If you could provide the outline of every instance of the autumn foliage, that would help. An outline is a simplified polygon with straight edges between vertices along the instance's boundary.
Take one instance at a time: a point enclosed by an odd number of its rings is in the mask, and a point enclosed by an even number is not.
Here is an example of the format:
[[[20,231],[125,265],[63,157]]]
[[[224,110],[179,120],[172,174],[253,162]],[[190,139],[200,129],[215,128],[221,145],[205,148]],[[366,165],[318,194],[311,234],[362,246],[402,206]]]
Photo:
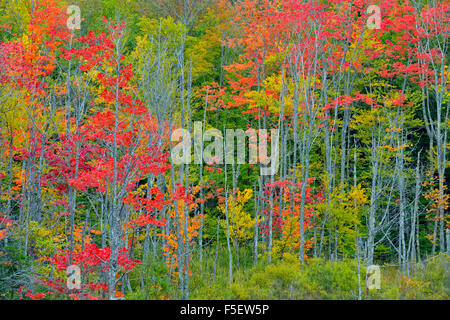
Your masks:
[[[0,299],[62,299],[191,298],[215,297],[219,284],[236,291],[236,273],[245,278],[254,267],[278,265],[295,257],[302,268],[323,258],[334,262],[353,258],[358,267],[391,261],[408,277],[415,265],[432,256],[450,252],[448,135],[449,119],[449,1],[427,2],[380,0],[373,3],[367,0],[300,1],[296,0],[194,1],[159,0],[144,4],[137,0],[116,4],[109,0],[81,1],[81,30],[68,29],[67,1],[41,0],[28,4],[0,3],[0,72],[0,279]],[[268,146],[261,146],[262,135],[246,138],[245,159],[255,150],[261,162],[174,163],[172,133],[177,129],[194,130],[194,122],[201,122],[205,129],[263,130],[280,133],[277,146],[273,134],[267,138]],[[68,268],[75,265],[81,269],[81,288],[68,288]],[[371,4],[379,8],[381,25],[377,29],[368,27],[373,14],[367,10]],[[268,155],[278,153],[277,172],[264,176],[262,169],[271,165]],[[202,137],[201,148],[219,141]],[[199,148],[197,138],[192,136],[187,142]]]

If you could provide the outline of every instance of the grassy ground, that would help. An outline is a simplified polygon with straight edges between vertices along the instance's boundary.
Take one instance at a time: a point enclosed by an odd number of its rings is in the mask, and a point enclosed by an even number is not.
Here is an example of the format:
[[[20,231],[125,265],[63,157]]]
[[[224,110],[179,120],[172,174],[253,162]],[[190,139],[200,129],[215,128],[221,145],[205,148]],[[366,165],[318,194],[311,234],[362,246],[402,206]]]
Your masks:
[[[380,265],[380,288],[366,291],[365,284],[366,267],[361,263],[358,270],[358,262],[354,259],[339,260],[334,262],[315,258],[310,260],[302,268],[295,256],[285,255],[284,258],[270,263],[262,262],[257,266],[253,266],[251,251],[241,250],[240,255],[240,267],[236,268],[236,256],[234,256],[233,281],[229,283],[228,256],[227,248],[219,248],[217,256],[215,249],[205,250],[202,265],[198,263],[198,256],[192,259],[190,281],[190,299],[339,299],[438,299],[450,299],[450,257],[446,255],[441,255],[428,260],[423,263],[410,266],[409,275],[401,272],[396,266]],[[127,299],[180,299],[175,276],[171,281],[167,275],[167,270],[163,261],[153,261],[149,266],[144,287],[127,295]],[[132,288],[139,288],[137,284]]]

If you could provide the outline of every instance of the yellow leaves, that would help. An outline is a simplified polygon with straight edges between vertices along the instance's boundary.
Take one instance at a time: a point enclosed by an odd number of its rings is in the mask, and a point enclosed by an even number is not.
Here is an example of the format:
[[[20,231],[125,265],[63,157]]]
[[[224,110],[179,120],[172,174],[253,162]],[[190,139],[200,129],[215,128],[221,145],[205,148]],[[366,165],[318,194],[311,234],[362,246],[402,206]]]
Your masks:
[[[356,227],[361,224],[361,217],[365,210],[365,206],[369,203],[368,193],[366,189],[362,187],[360,183],[355,187],[353,186],[349,188],[345,185],[341,185],[340,188],[336,188],[331,195],[329,203],[322,203],[317,206],[317,210],[323,215],[326,211],[330,218],[327,221],[327,227],[329,228],[338,230],[338,246],[341,250],[346,247],[353,248],[356,235]]]
[[[64,225],[60,225],[55,227],[47,227],[40,225],[35,221],[31,221],[29,225],[29,240],[33,245],[37,257],[35,261],[37,263],[41,263],[45,261],[49,256],[53,256],[57,251],[57,250],[62,248],[64,244],[64,240],[66,239],[64,234],[60,234],[59,232],[64,229]],[[20,237],[24,237],[25,233],[25,229],[19,227],[16,229],[11,229],[15,235]],[[50,269],[45,265],[39,265],[38,270],[44,274],[48,274]]]
[[[348,192],[343,191],[346,187],[338,188],[336,189],[331,196],[332,200],[337,201],[347,210],[351,208],[359,208],[365,205],[369,202],[366,189],[362,187],[360,183],[356,187],[352,186]]]
[[[0,3],[1,11],[0,20],[0,24],[5,24],[14,26],[18,26],[22,27],[28,25],[31,17],[31,10],[29,10],[29,1],[19,1],[1,0]]]
[[[285,256],[285,254],[290,252],[298,248],[299,242],[299,235],[298,231],[300,227],[300,223],[298,218],[291,213],[290,210],[283,210],[282,217],[283,215],[284,223],[282,230],[282,233],[280,238],[274,240],[273,245],[272,253],[274,257],[278,257]]]
[[[138,24],[143,34],[147,34],[152,37],[156,39],[160,37],[164,40],[173,40],[180,36],[182,33],[187,31],[185,26],[180,22],[175,21],[173,17],[169,16],[167,18],[153,19],[154,18],[142,17]]]
[[[357,188],[352,187],[351,190],[348,195],[349,197],[349,202],[353,202],[355,207],[363,206],[364,205],[368,204],[368,197],[365,192],[365,188],[361,188],[361,184],[358,184]]]
[[[276,114],[281,113],[279,100],[280,94],[282,90],[281,87],[282,78],[281,74],[276,73],[272,75],[267,77],[263,82],[263,88],[265,89],[259,92],[255,91],[250,91],[245,93],[244,95],[250,105],[248,109],[252,109],[256,107],[260,107],[267,110],[272,114]],[[283,113],[286,115],[292,115],[293,108],[293,97],[291,93],[293,89],[292,83],[285,84],[283,101]]]
[[[52,238],[53,243],[54,242],[63,242],[65,240],[65,236],[63,235],[59,235]]]
[[[22,37],[21,41],[23,45],[24,49],[29,49],[30,47],[31,42],[29,38],[25,33]]]
[[[6,123],[8,128],[10,128],[12,131],[24,128],[24,123],[21,119],[27,117],[27,113],[24,106],[24,102],[26,95],[26,91],[22,89],[13,88],[9,86],[4,85],[0,85],[0,90],[5,92],[2,97],[0,107],[0,112],[2,113],[2,117]]]
[[[243,191],[237,190],[236,195],[232,195],[227,201],[228,205],[228,208],[225,207],[225,204],[219,205],[219,209],[224,216],[228,210],[229,228],[230,237],[231,237],[237,241],[245,241],[249,239],[252,235],[249,230],[254,226],[254,221],[249,213],[246,213],[244,209],[244,205],[250,200],[253,194],[252,189],[246,189]],[[226,221],[219,221],[223,228],[226,228]]]
[[[244,204],[252,197],[253,193],[252,189],[246,189],[242,192],[238,190],[238,192],[237,201],[242,203],[243,204]]]
[[[131,193],[138,195],[143,195],[143,196],[145,195],[147,191],[148,183],[144,183],[146,184],[139,185],[139,186],[136,191],[134,191]]]

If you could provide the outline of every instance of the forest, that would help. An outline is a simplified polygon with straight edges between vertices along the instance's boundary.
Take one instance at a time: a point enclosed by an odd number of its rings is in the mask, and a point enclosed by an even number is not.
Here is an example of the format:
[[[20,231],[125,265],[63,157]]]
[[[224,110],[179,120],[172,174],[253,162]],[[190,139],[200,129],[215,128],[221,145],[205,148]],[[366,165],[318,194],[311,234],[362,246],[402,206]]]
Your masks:
[[[448,131],[450,124],[450,0],[0,0],[0,300],[450,300],[450,172]]]

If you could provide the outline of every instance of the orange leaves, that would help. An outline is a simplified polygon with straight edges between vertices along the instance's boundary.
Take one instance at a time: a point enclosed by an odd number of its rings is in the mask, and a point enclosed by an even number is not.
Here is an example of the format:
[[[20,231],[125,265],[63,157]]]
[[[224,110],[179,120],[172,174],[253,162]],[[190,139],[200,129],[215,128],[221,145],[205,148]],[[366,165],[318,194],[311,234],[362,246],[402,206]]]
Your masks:
[[[90,232],[94,235],[100,235],[103,233],[99,230],[97,230],[91,229]]]
[[[230,72],[231,71],[241,71],[246,70],[253,67],[253,62],[249,60],[247,63],[243,63],[241,64],[237,62],[232,63],[232,64],[227,66],[223,66],[223,69]]]
[[[82,243],[84,242],[85,245],[89,244],[92,242],[92,238],[91,237],[89,234],[86,234],[82,240],[83,234],[84,222],[82,222],[82,224],[78,227],[76,227],[73,234],[75,245],[75,252],[81,252],[82,250]],[[95,234],[95,230],[94,233],[92,234]]]
[[[438,208],[442,208],[442,210],[447,210],[450,206],[450,195],[447,191],[447,187],[444,183],[443,192],[440,192],[439,188],[432,188],[433,181],[428,180],[424,182],[424,187],[431,187],[424,195],[425,199],[432,201],[430,207],[427,211],[429,213],[437,212]],[[432,220],[437,219],[435,220],[440,220],[441,218],[437,213]],[[431,176],[428,178],[433,179]],[[429,216],[426,217],[429,218]]]
[[[22,188],[22,179],[23,179],[21,174],[19,174],[13,181],[15,185],[10,189],[14,192],[19,192]],[[24,172],[23,174],[25,174]]]
[[[166,220],[167,219],[173,222],[158,235],[165,239],[165,244],[163,247],[163,254],[166,258],[166,263],[170,270],[176,270],[178,267],[178,249],[180,245],[184,247],[183,250],[185,250],[187,245],[190,245],[198,235],[198,231],[200,227],[200,220],[205,217],[200,214],[192,217],[189,213],[199,206],[197,201],[192,201],[190,195],[194,194],[199,191],[199,187],[194,187],[186,198],[181,195],[183,188],[178,187],[177,190],[175,199],[174,199],[170,208],[167,212]],[[182,270],[178,270],[179,273]]]
[[[66,17],[63,9],[57,1],[53,0],[41,0],[31,9],[33,10],[28,27],[28,32],[29,38],[26,39],[25,46],[26,50],[24,58],[33,64],[33,69],[38,71],[38,75],[45,76],[53,72],[56,63],[55,58],[58,51],[61,46],[66,44],[69,38],[70,31],[65,27]],[[42,47],[42,43],[45,47],[45,51]],[[31,74],[36,71],[30,70]]]
[[[1,230],[0,231],[0,240],[4,239],[6,236],[7,230],[5,229]]]
[[[125,296],[125,294],[118,290],[116,290],[115,293],[115,298],[119,298],[118,299],[126,297]]]
[[[402,128],[394,127],[392,128],[386,128],[385,131],[389,133],[390,132],[394,132],[398,133],[402,132]]]
[[[262,62],[267,54],[277,50],[277,44],[279,40],[282,23],[278,18],[278,1],[258,0],[250,0],[236,4],[234,14],[235,15],[234,22],[241,30],[241,37],[237,37],[229,40],[230,46],[242,45],[248,58],[255,61]]]
[[[401,150],[405,149],[413,145],[409,144],[404,144],[399,146],[395,146],[387,145],[378,147],[381,149],[386,149],[393,152],[397,152]]]
[[[315,206],[325,200],[321,188],[314,194],[310,186],[315,179],[309,178],[305,193],[305,202],[303,226],[300,225],[300,214],[302,197],[300,191],[302,184],[298,182],[294,184],[289,180],[269,182],[265,184],[264,198],[262,200],[268,202],[273,200],[275,205],[272,206],[273,212],[273,220],[272,231],[275,236],[274,247],[274,252],[283,253],[283,251],[298,250],[300,242],[300,231],[302,227],[305,230],[312,225],[311,219],[316,213]],[[271,212],[267,208],[264,213],[265,219],[261,224],[262,233],[269,234],[270,228],[267,218]],[[305,250],[312,244],[305,240]],[[278,205],[283,202],[283,206]]]
[[[80,65],[80,70],[84,71],[88,71],[91,70],[92,66],[88,65]]]

